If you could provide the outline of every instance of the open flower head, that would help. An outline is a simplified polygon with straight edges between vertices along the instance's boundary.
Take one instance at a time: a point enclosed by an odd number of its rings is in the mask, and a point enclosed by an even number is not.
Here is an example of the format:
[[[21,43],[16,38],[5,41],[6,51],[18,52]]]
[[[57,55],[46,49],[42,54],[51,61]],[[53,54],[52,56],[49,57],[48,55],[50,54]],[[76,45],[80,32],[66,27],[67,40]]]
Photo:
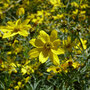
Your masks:
[[[69,36],[68,35],[67,40],[63,40],[63,46],[65,50],[71,52],[72,50],[73,45],[74,47],[74,42],[71,41],[71,37]]]
[[[1,29],[2,32],[4,32],[3,38],[6,38],[11,37],[18,34],[24,36],[28,36],[29,32],[28,34],[29,27],[30,28],[32,27],[28,24],[30,20],[28,19],[27,19],[23,22],[21,22],[21,19],[16,20],[18,21],[9,21],[7,22],[7,26],[3,26]]]
[[[76,38],[77,45],[75,47],[77,54],[81,54],[82,51],[87,49],[87,44],[86,46],[87,40],[85,40],[81,38],[80,37],[80,41],[79,42]]]
[[[61,73],[62,69],[58,66],[50,66],[47,70],[47,72],[49,72],[53,71],[55,73]]]
[[[30,44],[32,44],[35,48],[29,51],[31,52],[29,52],[30,58],[34,58],[39,56],[39,60],[41,63],[45,63],[48,59],[49,57],[53,63],[54,64],[59,65],[60,64],[59,59],[57,55],[64,54],[64,50],[58,46],[60,46],[60,39],[57,39],[57,34],[58,34],[56,30],[53,30],[50,35],[50,37],[45,31],[41,30],[39,36],[38,35],[37,39],[32,39],[30,40]]]

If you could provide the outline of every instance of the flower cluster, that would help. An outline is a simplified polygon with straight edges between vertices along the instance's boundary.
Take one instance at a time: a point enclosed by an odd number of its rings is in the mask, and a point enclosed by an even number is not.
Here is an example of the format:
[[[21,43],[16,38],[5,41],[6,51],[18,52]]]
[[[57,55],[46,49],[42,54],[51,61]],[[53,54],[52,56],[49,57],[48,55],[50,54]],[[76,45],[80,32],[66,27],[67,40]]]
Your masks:
[[[89,1],[87,0],[1,0],[0,3],[0,90],[47,90],[48,88],[51,90],[87,90],[88,86],[89,70],[89,56],[90,54],[89,49],[90,51],[89,45],[90,47],[89,39],[90,27],[89,22],[90,24],[89,17],[89,8],[90,10]]]

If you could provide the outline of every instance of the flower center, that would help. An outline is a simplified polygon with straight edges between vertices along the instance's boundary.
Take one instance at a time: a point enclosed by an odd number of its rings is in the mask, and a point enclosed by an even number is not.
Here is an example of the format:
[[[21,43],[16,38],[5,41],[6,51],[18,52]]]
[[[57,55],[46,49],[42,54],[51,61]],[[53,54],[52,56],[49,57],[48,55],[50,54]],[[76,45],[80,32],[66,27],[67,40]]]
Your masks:
[[[45,42],[44,48],[48,50],[50,50],[52,47],[52,43],[50,42],[46,43]]]
[[[19,28],[15,28],[14,31],[15,32],[17,32],[21,30]]]
[[[56,67],[56,71],[59,71],[60,70],[59,66],[57,69]]]
[[[73,62],[71,61],[69,61],[68,64],[70,66],[72,66]]]

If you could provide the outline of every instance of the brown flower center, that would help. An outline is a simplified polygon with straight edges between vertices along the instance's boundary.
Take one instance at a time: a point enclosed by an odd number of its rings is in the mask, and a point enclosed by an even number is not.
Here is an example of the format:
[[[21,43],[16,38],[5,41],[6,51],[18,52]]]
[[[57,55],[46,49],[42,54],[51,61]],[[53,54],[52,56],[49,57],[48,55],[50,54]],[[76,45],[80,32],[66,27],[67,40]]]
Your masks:
[[[69,61],[68,64],[70,66],[72,66],[73,62],[71,61]]]
[[[66,45],[66,48],[71,48],[71,46],[73,45],[70,44]]]
[[[56,68],[56,71],[59,71],[60,69],[61,68]]]
[[[13,32],[17,32],[21,30],[19,28],[15,28]]]
[[[50,42],[46,43],[45,42],[44,48],[48,50],[50,50],[52,47],[52,43]]]

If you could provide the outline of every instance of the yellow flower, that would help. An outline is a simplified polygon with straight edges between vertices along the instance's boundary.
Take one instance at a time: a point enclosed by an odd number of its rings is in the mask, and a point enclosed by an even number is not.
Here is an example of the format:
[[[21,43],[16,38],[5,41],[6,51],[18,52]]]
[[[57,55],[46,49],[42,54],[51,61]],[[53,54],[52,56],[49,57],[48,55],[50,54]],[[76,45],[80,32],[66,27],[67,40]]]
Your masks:
[[[84,39],[80,38],[82,45],[83,49],[86,49],[87,47],[86,42],[87,44],[87,40],[82,40]]]
[[[26,84],[28,82],[31,77],[29,76],[25,78],[24,79]]]
[[[65,62],[62,64],[61,65],[61,69],[66,72],[68,72],[68,67],[73,67],[74,69],[78,69],[80,65],[77,61],[75,63],[72,59],[71,57],[70,59]]]
[[[68,35],[67,40],[63,40],[63,45],[64,49],[70,52],[72,51],[72,48],[74,44],[75,43],[71,42],[71,37],[69,36]]]
[[[67,60],[65,63],[67,63],[67,67],[70,67],[71,66],[75,69],[79,68],[80,64],[76,61],[77,62],[73,62],[72,59]]]
[[[73,14],[76,15],[78,14],[78,10],[77,8],[74,12],[73,10]]]
[[[89,7],[88,4],[84,4],[80,5],[81,9],[85,9]]]
[[[22,82],[19,81],[18,84],[19,88],[20,86],[21,88]]]
[[[34,70],[30,67],[32,66],[27,65],[25,67],[24,65],[21,69],[22,74],[25,75],[26,73],[29,74],[34,72]]]
[[[78,69],[80,66],[81,65],[77,62],[74,62],[72,66],[73,66],[74,69]]]
[[[16,13],[16,15],[22,16],[21,15],[25,14],[25,11],[23,7],[20,8],[19,7]]]
[[[79,7],[78,3],[74,2],[73,3],[72,1],[71,6],[78,8]]]
[[[77,54],[80,54],[83,50],[84,48],[84,50],[87,49],[87,44],[86,46],[87,40],[82,40],[84,39],[80,38],[80,41],[77,41],[76,39],[77,46],[75,46],[75,47]]]
[[[14,87],[15,90],[19,90],[19,86],[18,85]]]
[[[61,0],[50,0],[50,3],[53,5],[59,5],[61,2]]]
[[[64,17],[64,15],[63,14],[59,15],[61,14],[57,14],[57,16],[53,16],[54,20],[59,19],[65,18]]]
[[[57,65],[59,65],[60,64],[59,59],[57,55],[64,54],[64,50],[59,47],[60,43],[60,39],[57,39],[57,34],[58,34],[56,30],[53,30],[50,35],[50,37],[46,32],[42,30],[41,29],[40,34],[37,39],[32,39],[30,40],[30,44],[32,44],[35,48],[31,50],[30,49],[29,56],[30,54],[30,58],[34,58],[39,56],[39,60],[41,63],[45,63],[48,59],[49,57],[53,63]]]
[[[62,28],[59,30],[63,33],[68,33],[68,29],[66,28]]]
[[[23,74],[24,76],[27,72],[25,68],[24,68],[22,68],[21,71]]]
[[[62,71],[60,67],[58,66],[50,66],[47,70],[47,72],[53,71],[55,73],[60,73]]]
[[[19,34],[23,36],[28,36],[29,33],[28,32],[29,28],[31,28],[30,24],[29,26],[28,24],[30,20],[28,19],[27,19],[23,22],[21,24],[21,19],[16,20],[18,21],[11,22],[13,21],[8,21],[7,26],[3,26],[1,29],[2,32],[4,32],[3,38],[8,38],[13,36]]]

